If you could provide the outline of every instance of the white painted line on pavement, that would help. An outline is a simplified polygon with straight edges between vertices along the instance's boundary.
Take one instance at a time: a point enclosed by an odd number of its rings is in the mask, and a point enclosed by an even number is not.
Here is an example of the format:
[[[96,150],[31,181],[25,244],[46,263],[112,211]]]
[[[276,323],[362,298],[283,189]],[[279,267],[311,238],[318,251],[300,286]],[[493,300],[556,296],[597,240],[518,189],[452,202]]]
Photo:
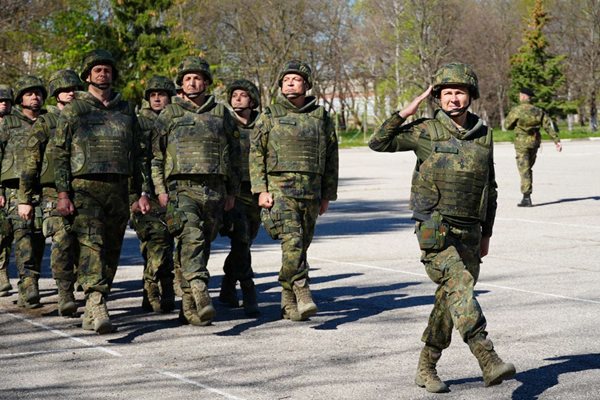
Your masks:
[[[122,354],[116,351],[100,346],[95,345],[87,340],[83,339],[70,335],[67,333],[50,327],[46,325],[32,320],[16,314],[10,313],[5,313],[5,314],[38,327],[42,328],[55,334],[74,341],[85,345],[91,348],[99,351],[104,352],[115,357],[122,357]]]
[[[531,224],[550,225],[554,225],[568,227],[579,228],[583,228],[587,230],[600,230],[600,226],[573,224],[554,222],[534,220],[517,218],[507,218],[497,217],[496,220],[506,221],[511,222],[521,222]]]
[[[50,327],[41,323],[19,315],[8,312],[1,312],[4,314],[41,328],[57,335],[74,341],[83,344],[89,348],[107,353],[115,357],[124,357],[121,353],[104,347],[95,345],[87,340],[70,335],[67,333]],[[181,375],[167,371],[159,370],[155,370],[160,374],[176,379],[182,382],[188,383],[214,393],[218,394],[223,397],[230,400],[245,400],[245,399],[229,394],[220,390],[200,383],[187,378]],[[43,354],[65,352],[72,351],[76,349],[63,349],[61,350],[54,350],[8,354],[0,355],[0,359],[18,356],[34,355]],[[146,368],[141,364],[136,365],[141,368]]]
[[[244,399],[224,392],[218,389],[213,388],[190,379],[178,374],[172,372],[160,370],[155,370],[160,374],[173,378],[185,383],[191,384],[200,388],[204,389],[213,393],[219,394],[227,399],[234,400],[244,400]]]
[[[0,359],[7,358],[13,358],[26,356],[41,355],[46,354],[59,353],[70,352],[84,349],[84,350],[88,348],[71,348],[69,349],[62,349],[50,350],[40,351],[24,352],[18,353],[0,354]]]

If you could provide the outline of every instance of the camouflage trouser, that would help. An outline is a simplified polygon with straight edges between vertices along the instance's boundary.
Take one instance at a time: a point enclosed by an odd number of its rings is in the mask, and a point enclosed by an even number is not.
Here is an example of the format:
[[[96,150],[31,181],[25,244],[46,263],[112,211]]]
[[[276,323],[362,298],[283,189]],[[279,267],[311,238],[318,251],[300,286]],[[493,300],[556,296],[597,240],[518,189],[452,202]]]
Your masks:
[[[170,183],[169,201],[166,218],[168,229],[175,238],[175,264],[179,263],[183,278],[181,284],[182,289],[189,290],[190,286],[189,282],[195,279],[200,279],[208,283],[210,276],[207,267],[210,251],[211,243],[216,237],[222,222],[223,210],[225,199],[225,186],[221,178],[217,177],[195,182],[182,180]]]
[[[85,294],[96,291],[108,294],[113,279],[117,269],[127,222],[129,217],[128,194],[128,183],[126,178],[109,181],[76,178],[72,180],[73,200],[76,211],[71,230],[77,240],[75,260],[78,267],[78,282],[83,286]]]
[[[478,278],[481,260],[480,255],[481,228],[479,224],[468,227],[462,227],[450,226],[441,250],[423,250],[421,260],[424,264],[428,275],[438,286],[435,295],[434,307],[430,315],[428,325],[423,334],[422,339],[427,345],[442,349],[446,348],[450,345],[453,326],[456,326],[462,338],[466,343],[470,338],[481,334],[486,337],[486,321],[479,304],[474,296],[474,286]],[[418,230],[421,223],[417,223]]]
[[[539,133],[530,135],[522,134],[518,134],[515,138],[515,146],[517,167],[520,175],[521,185],[521,193],[525,195],[530,195],[532,192],[532,168],[535,163],[538,150],[541,144],[541,137]]]
[[[158,282],[159,278],[165,276],[173,274],[173,238],[167,228],[165,220],[165,214],[166,210],[161,208],[157,202],[152,201],[151,204],[152,209],[150,213],[145,215],[138,213],[132,215],[132,226],[135,230],[140,242],[140,250],[144,260],[144,281]]]
[[[57,193],[56,189],[51,187],[43,187],[43,209],[44,213],[43,228],[43,233],[45,237],[50,237],[52,240],[50,260],[53,279],[74,283],[76,278],[74,264],[75,238],[71,232],[71,223],[67,218],[63,217],[56,211]]]
[[[6,208],[0,208],[0,270],[7,270],[9,265],[12,242],[12,228],[6,212]],[[5,271],[8,273],[5,275],[9,276],[8,271]]]
[[[231,239],[231,249],[225,261],[223,269],[225,274],[230,277],[235,281],[243,281],[253,278],[254,274],[251,265],[251,244],[256,237],[260,226],[260,208],[258,205],[258,198],[250,193],[245,193],[235,198],[235,205],[233,209],[225,213],[222,233]]]
[[[35,216],[33,219],[26,221],[20,218],[18,214],[18,210],[17,189],[6,189],[6,193],[8,208],[7,213],[11,228],[10,229],[11,233],[7,240],[13,243],[15,254],[15,260],[20,279],[27,277],[39,278],[45,245],[45,239],[41,230],[41,210],[38,204],[35,208]],[[6,253],[7,257],[11,253]]]
[[[320,206],[320,200],[298,199],[275,195],[274,204],[270,210],[262,209],[261,214],[262,223],[273,239],[281,239],[282,257],[282,264],[279,274],[279,281],[284,288],[291,290],[294,282],[304,278],[308,278],[309,268],[307,262],[307,251],[312,240]]]

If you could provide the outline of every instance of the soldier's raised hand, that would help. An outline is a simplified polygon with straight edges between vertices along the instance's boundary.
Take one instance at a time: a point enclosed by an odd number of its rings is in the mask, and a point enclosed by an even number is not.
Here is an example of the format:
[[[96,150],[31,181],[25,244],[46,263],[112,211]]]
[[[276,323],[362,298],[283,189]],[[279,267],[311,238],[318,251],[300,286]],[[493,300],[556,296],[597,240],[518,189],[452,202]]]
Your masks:
[[[414,99],[409,105],[399,112],[400,117],[405,119],[413,115],[417,112],[418,108],[422,101],[426,99],[430,94],[432,90],[431,84],[423,93]]]

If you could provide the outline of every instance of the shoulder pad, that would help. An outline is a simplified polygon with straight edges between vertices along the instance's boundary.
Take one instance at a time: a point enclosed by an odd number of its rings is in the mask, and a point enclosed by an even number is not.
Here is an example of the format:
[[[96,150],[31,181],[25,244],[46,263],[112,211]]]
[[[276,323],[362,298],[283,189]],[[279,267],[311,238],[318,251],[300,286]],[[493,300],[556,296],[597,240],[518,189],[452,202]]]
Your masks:
[[[53,113],[48,113],[39,117],[42,122],[44,122],[49,129],[52,130],[56,128],[58,123],[58,115],[57,115]]]
[[[91,110],[91,108],[87,102],[77,99],[75,99],[69,104],[75,113],[79,115],[83,115],[89,113]]]
[[[215,107],[210,111],[210,114],[216,116],[220,118],[224,118],[225,112],[225,108],[223,104],[219,103],[217,103]]]
[[[317,106],[317,108],[309,113],[312,116],[318,119],[323,120],[326,118],[327,114],[327,113],[324,107],[322,106]]]
[[[151,130],[154,125],[154,121],[149,118],[142,116],[138,116],[138,120],[140,127],[142,130],[143,131],[147,131]]]
[[[272,114],[272,116],[276,118],[285,116],[287,113],[287,111],[285,107],[279,104],[275,103],[270,105],[266,107],[265,114],[269,114],[268,113]]]
[[[12,129],[19,128],[22,124],[21,120],[17,117],[11,114],[4,116],[3,121],[4,126],[8,129]]]
[[[442,127],[440,122],[435,119],[428,119],[423,122],[424,127],[427,131],[432,141],[441,141],[450,139],[450,134]]]
[[[168,113],[174,118],[178,118],[183,116],[184,112],[182,108],[176,104],[171,103],[167,105],[163,111]]]

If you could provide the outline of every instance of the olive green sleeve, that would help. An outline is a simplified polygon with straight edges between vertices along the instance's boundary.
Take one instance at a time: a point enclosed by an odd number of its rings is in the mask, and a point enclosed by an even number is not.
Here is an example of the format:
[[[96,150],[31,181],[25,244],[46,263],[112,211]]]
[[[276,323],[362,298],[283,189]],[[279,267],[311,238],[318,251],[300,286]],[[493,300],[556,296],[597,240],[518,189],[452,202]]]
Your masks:
[[[151,132],[151,140],[152,158],[150,163],[151,169],[151,176],[154,186],[156,196],[167,192],[164,170],[164,155],[166,151],[166,140],[168,133],[169,126],[168,117],[164,110],[158,117]]]
[[[43,119],[38,119],[30,131],[23,150],[23,160],[19,183],[18,200],[19,204],[31,204],[35,190],[39,185],[39,177],[41,170],[42,157],[49,137],[47,125]]]
[[[515,128],[518,121],[518,113],[517,108],[513,108],[506,117],[504,122],[505,124],[505,128],[509,130],[513,130]]]
[[[51,145],[51,150],[53,153],[55,165],[55,172],[54,170],[56,188],[58,192],[70,192],[71,188],[71,180],[70,151],[73,132],[79,118],[74,113],[70,111],[70,105],[68,105],[61,113],[55,133],[54,137],[50,139]]]
[[[238,195],[240,191],[241,179],[241,155],[240,134],[233,116],[227,111],[225,115],[225,132],[227,139],[229,150],[229,156],[230,158],[228,176],[226,183],[227,195]]]
[[[544,128],[547,133],[551,138],[555,144],[559,143],[560,139],[556,125],[554,122],[547,113],[544,113],[542,123],[543,128]]]
[[[332,124],[331,118],[327,118],[326,123],[326,128],[325,130],[327,137],[326,161],[324,174],[322,180],[321,198],[324,200],[328,200],[332,201],[337,199],[337,193],[339,169],[338,139]]]
[[[495,221],[497,206],[497,200],[498,194],[497,190],[498,186],[495,177],[495,171],[493,153],[493,141],[492,143],[492,147],[490,151],[489,164],[488,193],[487,198],[487,202],[486,217],[482,224],[482,237],[492,237],[493,227]]]
[[[406,120],[400,116],[396,111],[392,116],[385,121],[378,130],[374,132],[370,139],[368,144],[370,149],[379,152],[390,152],[407,151],[411,150],[416,151],[418,147],[418,141],[420,132],[415,128],[415,123],[405,124]]]
[[[268,153],[267,144],[268,146],[268,137],[271,126],[269,115],[265,111],[258,119],[253,130],[250,145],[249,162],[249,166],[252,190],[255,194],[268,191],[267,161]]]
[[[138,199],[142,192],[150,192],[150,173],[149,162],[150,156],[149,151],[148,138],[141,129],[136,116],[133,116],[132,132],[133,136],[133,147],[132,151],[133,159],[133,174],[130,183],[129,193],[130,203],[132,203]]]

